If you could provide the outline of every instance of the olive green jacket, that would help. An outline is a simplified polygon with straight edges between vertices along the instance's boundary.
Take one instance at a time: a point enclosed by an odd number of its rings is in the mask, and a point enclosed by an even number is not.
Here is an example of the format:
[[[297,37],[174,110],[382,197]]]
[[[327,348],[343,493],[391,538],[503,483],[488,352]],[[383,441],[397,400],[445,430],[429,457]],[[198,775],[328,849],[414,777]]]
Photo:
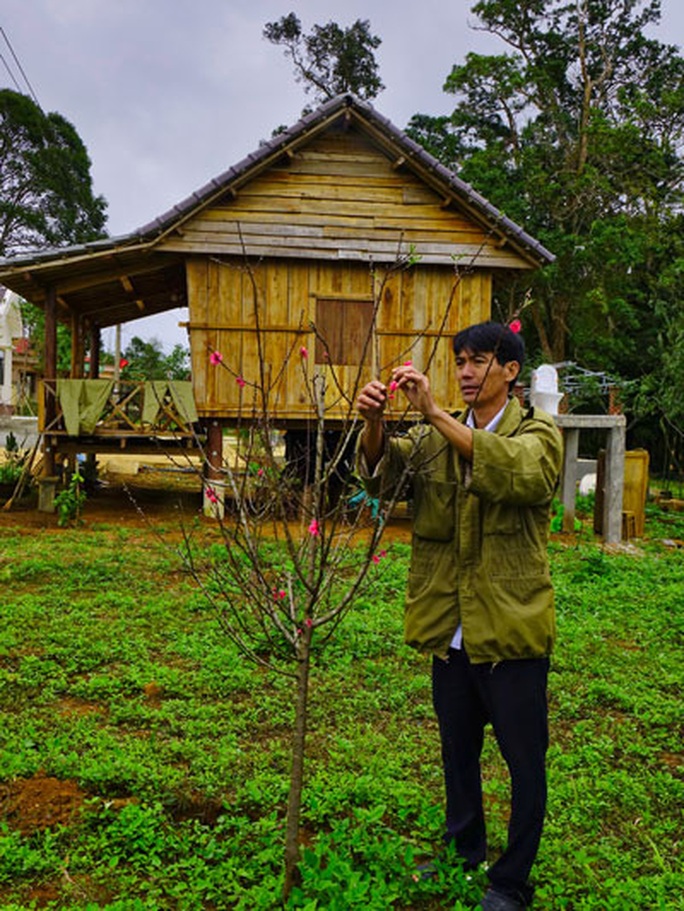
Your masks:
[[[405,611],[405,640],[419,650],[445,657],[460,621],[464,645],[472,662],[479,663],[550,655],[555,635],[555,614],[547,551],[550,505],[558,483],[562,459],[561,437],[552,417],[536,409],[522,410],[517,400],[511,398],[495,431],[473,430],[473,463],[465,463],[439,432],[426,423],[413,427],[406,436],[388,439],[384,456],[370,478],[360,455],[356,465],[369,494],[386,500],[400,483],[409,483],[413,498],[412,552]],[[465,422],[466,412],[455,417]]]

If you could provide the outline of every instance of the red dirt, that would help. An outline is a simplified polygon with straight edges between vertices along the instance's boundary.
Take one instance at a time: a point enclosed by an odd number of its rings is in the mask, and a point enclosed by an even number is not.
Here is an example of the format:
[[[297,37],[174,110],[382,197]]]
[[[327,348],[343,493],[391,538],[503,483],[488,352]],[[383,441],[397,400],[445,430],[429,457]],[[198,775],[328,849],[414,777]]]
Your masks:
[[[81,517],[84,527],[103,525],[122,525],[141,528],[163,521],[167,523],[175,522],[180,530],[182,519],[185,523],[198,516],[210,527],[216,524],[213,519],[202,517],[202,506],[200,486],[196,476],[149,470],[133,475],[112,475],[106,485],[88,495]],[[37,508],[37,495],[35,492],[13,504],[9,510],[0,506],[0,529],[9,527],[29,534],[38,529],[58,529],[58,513],[39,512]],[[400,517],[387,523],[385,535],[386,540],[410,542],[410,523],[406,518]]]
[[[186,519],[201,513],[201,495],[199,484],[194,476],[177,478],[161,472],[149,471],[130,476],[124,475],[112,476],[108,483],[88,495],[81,517],[86,526],[110,523],[137,527],[145,525],[149,520],[161,517],[179,517],[182,512]],[[12,505],[10,509],[0,507],[0,527],[12,527],[32,529],[41,528],[58,528],[58,513],[39,512],[37,508],[37,493],[33,492]]]
[[[0,783],[0,818],[24,835],[71,823],[80,812],[87,796],[74,781],[68,780],[62,781],[39,773],[30,779],[16,779],[10,782]]]

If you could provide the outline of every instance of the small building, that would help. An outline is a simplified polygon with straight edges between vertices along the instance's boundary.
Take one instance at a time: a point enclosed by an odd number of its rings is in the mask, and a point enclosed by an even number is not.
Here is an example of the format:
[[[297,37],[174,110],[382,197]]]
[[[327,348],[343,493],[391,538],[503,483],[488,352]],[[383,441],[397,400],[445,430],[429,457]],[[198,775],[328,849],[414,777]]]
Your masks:
[[[342,417],[355,388],[372,376],[387,378],[392,367],[408,359],[429,372],[437,398],[448,408],[459,404],[449,340],[461,326],[490,317],[492,280],[498,270],[532,270],[553,260],[552,254],[367,103],[347,94],[330,100],[143,228],[130,234],[64,249],[31,253],[0,261],[0,281],[46,310],[46,399],[41,418],[53,452],[78,445],[55,419],[59,412],[56,384],[56,320],[68,321],[72,330],[71,378],[83,380],[86,351],[90,352],[90,378],[97,378],[100,329],[187,305],[195,415],[220,445],[221,430],[260,410],[256,387],[271,389],[270,418],[284,429],[304,427],[314,417],[308,388],[312,375],[324,376],[327,414]],[[109,431],[96,446],[123,445]],[[221,370],[211,363],[213,351],[221,353]],[[134,436],[134,427],[123,427],[121,436]]]
[[[0,414],[13,414],[30,386],[35,373],[35,358],[29,348],[27,339],[23,338],[23,325],[20,307],[20,297],[10,290],[0,286]]]

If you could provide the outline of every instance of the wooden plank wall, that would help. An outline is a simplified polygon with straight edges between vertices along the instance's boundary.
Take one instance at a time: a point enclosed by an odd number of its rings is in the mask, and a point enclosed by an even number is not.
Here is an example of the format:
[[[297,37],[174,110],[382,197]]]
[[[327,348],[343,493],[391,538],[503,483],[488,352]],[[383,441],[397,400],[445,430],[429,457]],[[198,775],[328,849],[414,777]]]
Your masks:
[[[529,268],[529,264],[501,242],[501,238],[485,230],[426,184],[404,164],[390,159],[369,137],[356,129],[331,128],[257,176],[226,193],[225,198],[192,217],[160,244],[159,250],[233,255],[352,259],[389,263],[413,247],[424,263],[459,264],[464,266]]]
[[[274,420],[294,424],[312,420],[311,400],[314,376],[325,377],[326,409],[342,418],[353,405],[357,389],[374,375],[389,381],[391,368],[410,359],[421,369],[427,369],[436,394],[445,407],[456,408],[458,401],[450,340],[459,328],[489,316],[492,275],[484,269],[457,276],[453,269],[419,264],[405,270],[370,269],[366,264],[311,260],[273,259],[247,265],[241,257],[191,257],[187,264],[192,370],[198,411],[202,417],[222,417],[231,421],[246,420],[267,411]],[[319,299],[377,302],[377,320],[365,365],[316,363],[316,307]],[[211,352],[219,351],[223,359],[221,365],[211,365]],[[266,402],[259,390],[269,388]]]

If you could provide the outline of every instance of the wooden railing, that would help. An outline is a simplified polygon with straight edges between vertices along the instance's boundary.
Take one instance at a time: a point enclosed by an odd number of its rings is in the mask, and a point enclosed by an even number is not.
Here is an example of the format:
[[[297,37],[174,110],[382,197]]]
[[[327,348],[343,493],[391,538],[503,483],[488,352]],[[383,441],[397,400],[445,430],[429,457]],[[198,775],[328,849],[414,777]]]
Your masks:
[[[195,436],[197,417],[190,382],[172,381],[146,381],[140,382],[101,380],[41,380],[38,392],[38,427],[40,432],[68,436],[171,435],[183,437]]]

